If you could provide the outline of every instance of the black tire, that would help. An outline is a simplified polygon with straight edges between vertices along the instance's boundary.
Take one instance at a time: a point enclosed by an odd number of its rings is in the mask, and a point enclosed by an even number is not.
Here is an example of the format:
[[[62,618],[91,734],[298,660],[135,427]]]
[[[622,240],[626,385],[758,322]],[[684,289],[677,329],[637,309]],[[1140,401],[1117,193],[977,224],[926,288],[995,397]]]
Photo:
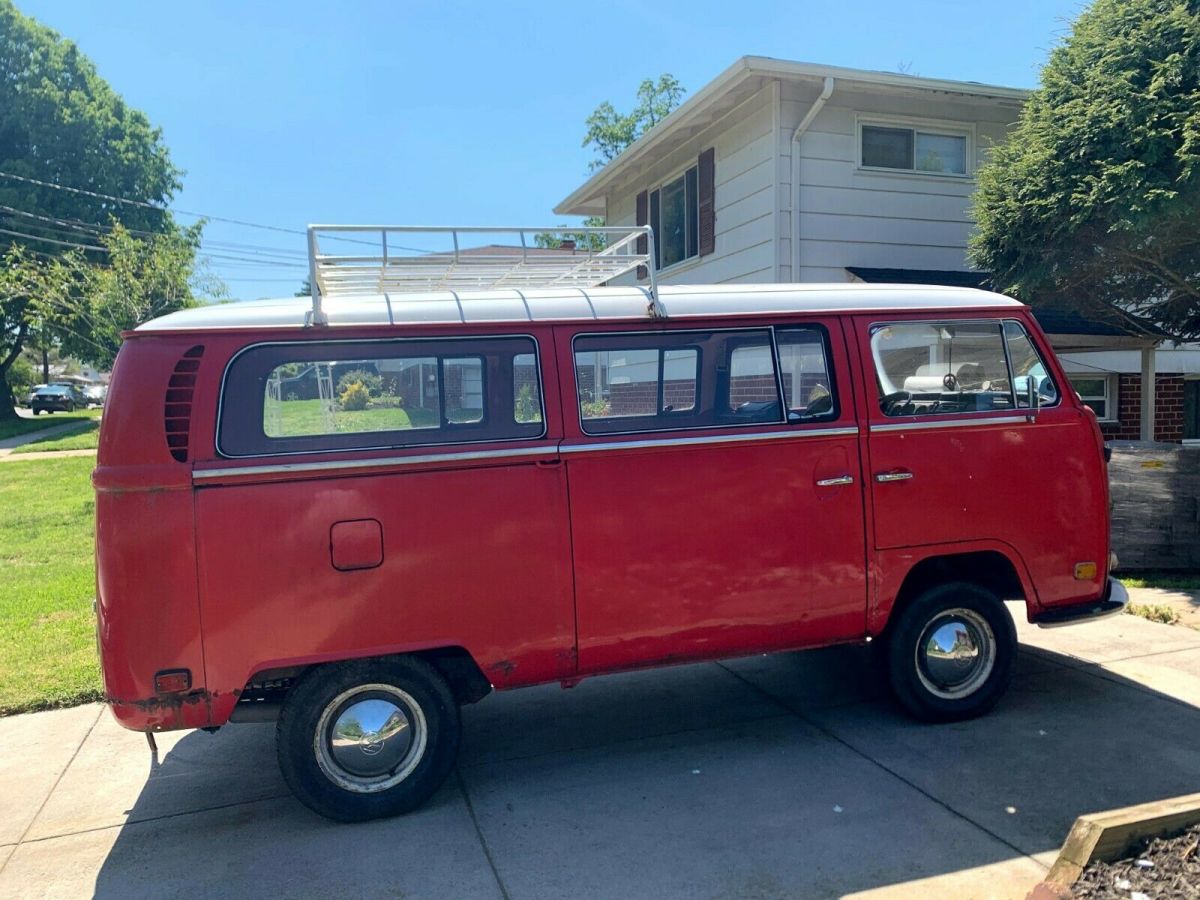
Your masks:
[[[318,814],[337,821],[354,822],[398,815],[416,809],[438,790],[452,770],[456,761],[461,731],[459,709],[446,682],[434,667],[415,657],[398,657],[385,660],[352,661],[313,669],[289,692],[279,717],[276,734],[278,760],[284,779],[299,800]],[[366,726],[366,713],[356,723],[354,710],[366,710],[367,701],[381,701],[394,707],[407,724],[379,741],[382,728],[366,734],[357,725]],[[388,741],[405,732],[409,738],[405,754],[393,767],[380,773],[368,769],[358,773],[342,765],[389,766],[398,743],[388,746]],[[331,737],[338,721],[346,723],[342,742],[335,748]],[[387,722],[398,721],[393,714]]]
[[[1006,608],[994,593],[978,585],[954,581],[927,589],[902,611],[890,629],[888,644],[888,667],[892,688],[899,702],[916,718],[930,722],[958,721],[978,717],[993,708],[1010,684],[1017,647],[1016,628]],[[935,633],[943,637],[931,655],[927,652]],[[946,638],[953,638],[953,644],[946,648]]]
[[[36,416],[41,414],[42,410],[35,408],[32,409],[32,413],[35,417]]]

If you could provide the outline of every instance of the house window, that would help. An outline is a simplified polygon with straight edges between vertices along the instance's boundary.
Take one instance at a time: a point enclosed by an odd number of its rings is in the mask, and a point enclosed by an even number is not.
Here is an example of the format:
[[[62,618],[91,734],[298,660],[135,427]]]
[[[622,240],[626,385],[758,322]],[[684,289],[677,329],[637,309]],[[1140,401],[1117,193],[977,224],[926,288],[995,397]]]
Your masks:
[[[1106,375],[1071,375],[1070,379],[1073,389],[1077,392],[1084,404],[1092,409],[1100,421],[1116,421],[1112,406],[1115,397],[1112,388],[1112,379]]]
[[[649,194],[650,222],[655,231],[655,268],[662,269],[698,255],[699,236],[698,221],[698,168],[694,165],[677,178],[663,185]]]
[[[936,174],[967,175],[968,134],[961,132],[926,130],[921,128],[889,125],[865,125],[861,126],[861,159],[863,167],[888,169]]]

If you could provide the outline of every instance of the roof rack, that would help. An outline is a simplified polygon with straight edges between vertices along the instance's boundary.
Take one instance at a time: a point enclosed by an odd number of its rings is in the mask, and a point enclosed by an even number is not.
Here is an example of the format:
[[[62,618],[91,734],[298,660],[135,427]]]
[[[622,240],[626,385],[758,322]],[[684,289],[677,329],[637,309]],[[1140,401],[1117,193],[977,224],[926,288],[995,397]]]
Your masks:
[[[595,286],[642,266],[649,273],[648,315],[653,318],[665,317],[665,309],[659,304],[654,264],[655,249],[653,229],[649,226],[607,227],[556,226],[546,227],[415,226],[363,225],[309,225],[308,230],[309,270],[313,307],[306,317],[306,325],[326,325],[329,318],[322,301],[348,295],[413,293],[417,292]],[[552,248],[538,246],[536,237],[544,234],[568,239],[577,235],[603,237],[601,250],[574,245]],[[519,245],[464,246],[481,235],[517,236]],[[419,234],[441,247],[422,249]],[[371,251],[343,249],[352,244],[369,247]],[[339,242],[335,251],[327,249],[332,242]]]

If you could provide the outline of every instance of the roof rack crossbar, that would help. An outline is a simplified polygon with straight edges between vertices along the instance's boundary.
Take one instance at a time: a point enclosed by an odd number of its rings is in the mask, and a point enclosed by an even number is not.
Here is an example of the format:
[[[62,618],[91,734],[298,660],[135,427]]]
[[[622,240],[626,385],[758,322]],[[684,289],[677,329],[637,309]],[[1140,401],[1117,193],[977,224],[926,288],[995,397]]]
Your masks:
[[[310,225],[308,229],[309,273],[313,307],[306,317],[306,325],[329,324],[324,301],[342,296],[384,293],[393,296],[416,292],[563,287],[585,288],[598,285],[641,267],[648,273],[648,316],[662,319],[667,315],[657,296],[654,232],[650,226],[557,226],[535,227],[343,225]],[[347,241],[350,234],[378,234],[379,253],[325,251],[321,239]],[[596,250],[591,247],[530,247],[527,234],[581,236],[590,244],[592,235],[603,238],[603,246]],[[452,248],[448,251],[415,249],[389,237],[416,234],[449,236]],[[463,247],[462,235],[518,234],[520,246]],[[639,252],[640,240],[645,239],[645,252]],[[362,240],[355,242],[371,247],[372,241]]]

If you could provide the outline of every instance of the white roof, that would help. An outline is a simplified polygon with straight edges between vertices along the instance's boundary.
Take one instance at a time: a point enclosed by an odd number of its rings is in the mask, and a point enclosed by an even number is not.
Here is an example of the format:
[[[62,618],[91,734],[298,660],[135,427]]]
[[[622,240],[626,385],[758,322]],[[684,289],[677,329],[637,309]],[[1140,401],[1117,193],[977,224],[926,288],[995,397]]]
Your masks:
[[[522,290],[504,289],[485,291],[355,295],[333,299],[325,305],[330,326],[434,324],[475,325],[496,322],[518,323],[585,320],[649,320],[650,292],[637,286]],[[940,286],[838,283],[832,284],[695,285],[659,286],[658,297],[669,319],[753,314],[828,313],[922,309],[968,310],[972,309],[1021,308],[1022,304],[1005,296],[981,290]],[[137,331],[240,328],[303,327],[312,304],[306,296],[220,304],[177,311],[139,326]]]

